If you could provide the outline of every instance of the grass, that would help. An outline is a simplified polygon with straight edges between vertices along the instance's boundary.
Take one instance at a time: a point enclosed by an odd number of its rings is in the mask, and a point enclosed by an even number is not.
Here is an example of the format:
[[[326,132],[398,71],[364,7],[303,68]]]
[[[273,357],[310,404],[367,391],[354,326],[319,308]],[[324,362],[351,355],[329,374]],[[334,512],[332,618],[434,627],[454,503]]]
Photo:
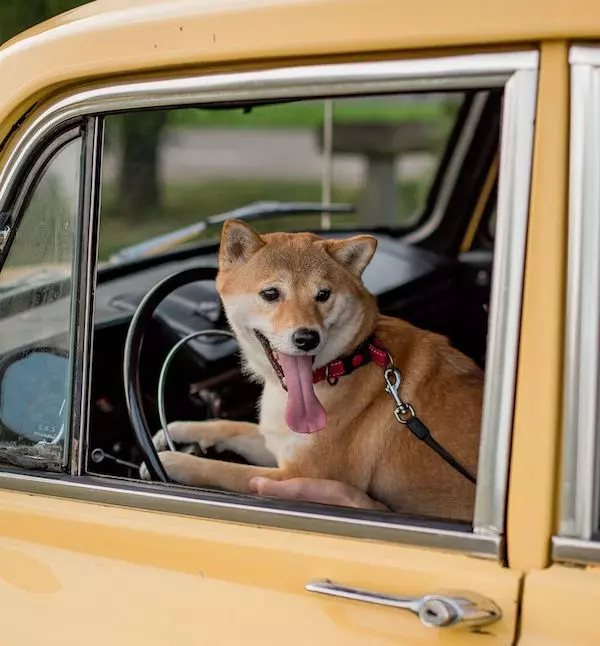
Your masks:
[[[321,201],[321,188],[319,183],[304,182],[245,180],[232,180],[219,182],[171,184],[164,187],[163,206],[160,210],[149,212],[135,221],[123,217],[119,211],[115,188],[111,185],[104,185],[103,190],[99,254],[101,260],[107,260],[109,256],[122,248],[203,220],[208,216],[226,212],[252,202],[270,200],[289,202],[302,201]],[[424,182],[404,182],[398,185],[398,225],[407,224],[424,202],[427,186]],[[287,229],[319,228],[320,216],[309,215],[283,218],[275,218],[252,224],[260,232]],[[358,189],[334,186],[332,193],[332,201],[350,203],[359,206],[361,196]],[[335,225],[351,225],[357,222],[357,214],[331,216]],[[215,236],[219,229],[214,228],[206,232],[206,237]]]
[[[272,128],[314,129],[323,125],[323,101],[300,101],[291,103],[257,107],[246,113],[241,109],[212,109],[190,108],[171,111],[169,117],[170,125],[184,127]],[[345,122],[395,123],[402,122],[438,122],[441,127],[453,120],[457,109],[454,103],[447,100],[414,102],[371,100],[335,100],[333,115],[336,123]]]

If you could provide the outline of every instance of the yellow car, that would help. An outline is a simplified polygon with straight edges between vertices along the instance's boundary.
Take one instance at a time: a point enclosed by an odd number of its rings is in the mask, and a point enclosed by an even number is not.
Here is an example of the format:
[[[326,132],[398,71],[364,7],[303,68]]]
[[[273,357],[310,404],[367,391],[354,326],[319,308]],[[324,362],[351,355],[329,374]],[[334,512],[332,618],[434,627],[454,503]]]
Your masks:
[[[339,0],[197,0],[98,0],[15,37],[0,49],[0,638],[1,644],[219,644],[344,645],[422,644],[583,646],[600,643],[600,483],[599,478],[600,262],[600,11],[588,0],[524,2]],[[329,237],[369,230],[380,242],[364,280],[385,312],[443,334],[486,370],[475,516],[467,523],[180,486],[167,481],[149,437],[166,421],[215,417],[252,420],[258,392],[241,374],[234,338],[191,334],[211,329],[228,331],[214,286],[220,223],[231,217],[246,218],[262,231],[311,229]],[[147,462],[153,482],[139,479],[141,462]],[[212,452],[213,459],[245,459]]]

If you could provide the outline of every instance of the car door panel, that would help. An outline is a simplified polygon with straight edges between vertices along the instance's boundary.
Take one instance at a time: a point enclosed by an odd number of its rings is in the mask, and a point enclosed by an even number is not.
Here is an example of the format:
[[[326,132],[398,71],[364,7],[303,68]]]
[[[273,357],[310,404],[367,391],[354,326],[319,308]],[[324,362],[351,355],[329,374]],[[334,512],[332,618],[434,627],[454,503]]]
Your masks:
[[[320,644],[511,644],[516,620],[520,575],[496,563],[462,555],[354,539],[272,529],[2,491],[0,495],[0,607],[11,607],[11,613],[3,619],[3,636],[7,643],[33,643],[42,623],[50,630],[63,628],[67,607],[75,623],[59,637],[61,645],[80,644],[82,627],[86,626],[86,644],[105,644],[109,634],[111,644],[167,644],[194,639],[213,644],[251,643]],[[401,595],[418,595],[455,589],[474,591],[494,601],[502,609],[503,619],[475,633],[456,628],[424,628],[416,616],[404,610],[317,595],[303,589],[307,582],[324,579],[381,593]],[[23,618],[35,616],[35,623]]]

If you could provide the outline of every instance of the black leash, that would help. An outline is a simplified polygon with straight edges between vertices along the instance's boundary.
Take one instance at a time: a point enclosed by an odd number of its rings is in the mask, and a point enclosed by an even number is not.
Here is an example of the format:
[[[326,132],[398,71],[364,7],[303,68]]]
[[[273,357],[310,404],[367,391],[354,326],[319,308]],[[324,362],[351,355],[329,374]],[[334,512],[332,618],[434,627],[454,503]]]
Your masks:
[[[402,401],[399,394],[401,379],[400,371],[392,364],[385,371],[384,376],[386,384],[386,392],[392,396],[396,404],[394,414],[398,422],[406,426],[416,438],[422,441],[436,453],[448,464],[471,482],[476,485],[476,478],[464,467],[441,445],[437,442],[423,422],[415,415],[415,412],[411,405]],[[390,379],[393,375],[394,380]]]

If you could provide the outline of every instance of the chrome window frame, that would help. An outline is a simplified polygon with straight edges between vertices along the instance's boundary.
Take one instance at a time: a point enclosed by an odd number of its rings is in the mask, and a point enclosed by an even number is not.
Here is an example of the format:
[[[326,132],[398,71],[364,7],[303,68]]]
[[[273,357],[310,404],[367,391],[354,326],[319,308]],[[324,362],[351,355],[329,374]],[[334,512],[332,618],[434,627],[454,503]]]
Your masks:
[[[600,224],[600,98],[600,47],[574,45],[569,53],[571,107],[569,189],[569,228],[565,349],[561,465],[558,533],[553,538],[552,556],[555,561],[600,562],[600,542],[592,542],[592,534],[599,529],[599,479],[598,449],[600,416],[599,399],[600,389]]]
[[[27,160],[39,140],[70,119],[145,108],[167,108],[239,100],[329,97],[387,92],[434,91],[505,88],[505,105],[502,123],[502,158],[498,194],[498,222],[491,302],[492,319],[488,336],[489,367],[486,377],[478,485],[473,532],[460,532],[386,521],[374,522],[331,515],[269,508],[263,505],[219,502],[199,492],[194,498],[180,488],[170,493],[147,484],[143,490],[109,479],[60,480],[7,472],[0,473],[0,487],[180,513],[289,528],[392,541],[477,554],[497,559],[503,557],[503,538],[509,455],[512,425],[528,212],[539,55],[533,50],[492,54],[480,54],[414,60],[321,65],[111,84],[67,95],[42,108],[21,134],[0,174],[0,212],[18,177],[18,170]],[[82,282],[81,298],[89,299],[90,277]],[[97,218],[92,207],[85,217]],[[85,230],[92,231],[94,227],[87,223]],[[74,463],[81,464],[82,452]],[[88,303],[88,316],[94,315]],[[79,442],[80,453],[86,444]]]
[[[72,327],[75,331],[72,350],[75,359],[73,377],[73,399],[71,403],[72,436],[69,443],[67,469],[71,475],[78,476],[84,472],[84,462],[87,451],[87,430],[88,426],[92,372],[94,304],[93,296],[96,284],[97,247],[98,243],[101,188],[101,167],[103,147],[103,118],[96,116],[86,117],[83,129],[84,155],[81,184],[80,205],[81,215],[77,232],[77,246],[75,254],[75,286],[76,296],[72,313]]]

